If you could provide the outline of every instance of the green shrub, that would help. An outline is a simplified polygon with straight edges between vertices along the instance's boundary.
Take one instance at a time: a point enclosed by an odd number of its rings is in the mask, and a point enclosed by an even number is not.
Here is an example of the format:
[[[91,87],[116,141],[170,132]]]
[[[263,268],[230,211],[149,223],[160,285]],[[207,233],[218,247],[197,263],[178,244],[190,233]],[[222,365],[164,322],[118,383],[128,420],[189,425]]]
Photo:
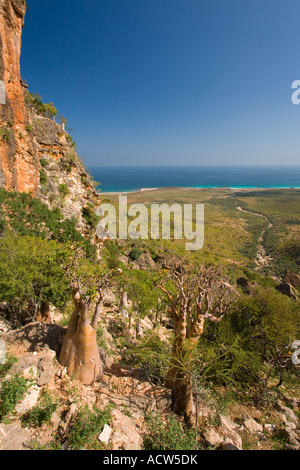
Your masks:
[[[82,216],[85,218],[86,222],[90,227],[95,228],[97,225],[99,221],[99,217],[96,213],[93,205],[89,203],[88,204],[88,205],[82,209]]]
[[[131,252],[129,254],[130,259],[133,261],[134,261],[138,260],[143,253],[143,252],[144,251],[139,248],[133,248]]]
[[[74,149],[76,149],[76,143],[75,141],[70,134],[67,134],[66,139],[70,146]]]
[[[124,358],[126,362],[133,364],[143,370],[151,382],[156,385],[163,385],[165,381],[165,377],[169,366],[171,353],[169,344],[164,343],[157,334],[150,332],[136,344],[130,345]]]
[[[48,166],[48,160],[44,158],[41,158],[40,161],[41,166],[44,168]]]
[[[24,426],[41,427],[45,423],[49,423],[51,419],[52,415],[56,410],[58,405],[54,403],[51,397],[47,391],[43,397],[42,406],[36,406],[21,417],[21,421]]]
[[[1,128],[0,131],[0,139],[5,142],[9,142],[13,135],[13,133],[12,129],[6,128]]]
[[[47,205],[29,195],[30,194],[10,192],[0,188],[0,229],[3,233],[8,224],[11,229],[16,233],[22,236],[26,236],[48,238],[64,243],[69,241],[82,243],[85,246],[87,257],[94,257],[96,252],[96,248],[90,241],[85,239],[76,229],[77,220],[73,219],[63,219],[61,212],[58,208],[49,209]],[[56,197],[52,194],[53,201]]]
[[[70,191],[67,185],[63,183],[59,185],[58,188],[59,193],[64,197],[66,197],[69,193],[70,195]]]
[[[2,381],[1,385],[0,394],[0,421],[15,410],[15,406],[22,400],[28,388],[27,382],[23,376],[16,374],[12,378]]]
[[[147,432],[144,437],[144,450],[161,450],[165,451],[172,450],[196,450],[196,439],[195,430],[191,429],[185,429],[177,417],[173,414],[171,417],[165,418],[157,414],[154,418],[151,414],[146,420],[147,428]]]
[[[100,443],[97,438],[104,428],[104,425],[109,423],[111,419],[111,415],[110,408],[106,408],[103,412],[95,408],[94,411],[90,411],[86,405],[84,408],[80,409],[78,413],[74,416],[71,422],[71,427],[68,441],[71,450],[94,450],[103,448],[103,444]]]
[[[48,177],[46,171],[42,168],[40,171],[40,183],[41,185],[45,185],[48,181]]]
[[[17,358],[15,356],[7,355],[5,364],[0,364],[0,379],[4,377],[9,371],[13,365],[17,362]]]

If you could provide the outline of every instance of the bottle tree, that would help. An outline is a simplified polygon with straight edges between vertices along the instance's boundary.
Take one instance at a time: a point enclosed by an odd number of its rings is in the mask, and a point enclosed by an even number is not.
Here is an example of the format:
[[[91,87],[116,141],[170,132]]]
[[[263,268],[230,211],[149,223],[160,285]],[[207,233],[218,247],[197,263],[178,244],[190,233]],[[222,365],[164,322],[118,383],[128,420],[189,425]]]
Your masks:
[[[99,316],[102,304],[102,294],[103,290],[112,284],[114,276],[113,270],[108,270],[104,267],[93,263],[85,258],[83,249],[77,247],[72,255],[63,260],[62,264],[69,281],[74,307],[59,357],[59,362],[67,368],[68,375],[73,377],[79,380],[86,385],[91,385],[102,378],[103,372],[103,366],[100,357],[96,337]]]
[[[170,268],[164,279],[160,282],[159,287],[168,300],[169,312],[174,323],[174,333],[171,358],[166,380],[166,385],[172,389],[172,410],[179,415],[183,415],[189,424],[194,424],[195,418],[195,409],[193,395],[193,377],[191,366],[198,343],[203,333],[204,327],[206,321],[220,322],[229,311],[236,297],[236,293],[224,279],[220,267],[212,266],[207,268],[203,265],[196,271],[185,266],[181,262],[176,266]]]

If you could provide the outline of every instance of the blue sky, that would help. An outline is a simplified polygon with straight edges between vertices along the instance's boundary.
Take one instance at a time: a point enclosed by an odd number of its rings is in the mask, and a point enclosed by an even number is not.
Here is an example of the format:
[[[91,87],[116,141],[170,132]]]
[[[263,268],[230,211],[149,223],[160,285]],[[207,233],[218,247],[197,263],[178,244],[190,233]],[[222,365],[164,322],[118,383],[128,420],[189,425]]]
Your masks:
[[[300,161],[300,105],[296,106],[291,103],[292,81],[300,79],[299,38],[300,0],[52,0],[27,0],[29,7],[23,32],[21,71],[32,92],[38,92],[46,102],[53,101],[72,129],[79,155],[86,158],[88,165],[270,165],[298,165]]]

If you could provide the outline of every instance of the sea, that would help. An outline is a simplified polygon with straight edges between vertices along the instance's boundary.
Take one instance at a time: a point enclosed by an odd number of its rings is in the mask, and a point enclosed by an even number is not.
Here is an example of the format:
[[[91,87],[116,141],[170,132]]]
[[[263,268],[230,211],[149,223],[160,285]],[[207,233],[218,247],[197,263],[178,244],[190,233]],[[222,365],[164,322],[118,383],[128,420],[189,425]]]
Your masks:
[[[104,193],[117,192],[125,192],[138,191],[144,189],[148,189],[172,187],[197,188],[230,188],[234,189],[253,188],[300,188],[300,166],[287,167],[279,166],[275,167],[265,166],[255,167],[237,166],[233,167],[225,166],[212,167],[206,166],[112,166],[107,166],[103,167],[91,167],[90,171],[95,181],[101,183],[96,187]]]

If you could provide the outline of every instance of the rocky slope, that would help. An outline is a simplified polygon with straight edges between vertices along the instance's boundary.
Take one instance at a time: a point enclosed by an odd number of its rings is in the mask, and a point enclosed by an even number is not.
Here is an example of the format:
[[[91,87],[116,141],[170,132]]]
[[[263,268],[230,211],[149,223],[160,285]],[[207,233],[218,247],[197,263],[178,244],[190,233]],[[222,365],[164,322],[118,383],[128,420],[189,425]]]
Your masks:
[[[0,187],[14,191],[30,193],[34,196],[40,198],[50,206],[60,207],[64,216],[77,219],[79,228],[83,234],[88,231],[88,223],[83,216],[85,207],[88,211],[93,211],[99,204],[99,198],[95,190],[94,185],[75,152],[72,140],[60,125],[53,120],[37,114],[33,107],[26,106],[25,99],[28,91],[21,79],[20,71],[21,36],[26,10],[26,0],[2,0],[0,6],[0,80],[4,82],[6,93],[6,104],[0,104]]]
[[[8,324],[2,324],[0,316],[0,341],[4,342],[8,354],[14,356],[17,360],[2,378],[0,369],[0,394],[4,379],[9,380],[19,374],[28,382],[27,392],[17,404],[13,412],[0,422],[0,450],[45,449],[71,450],[75,444],[72,438],[74,427],[82,415],[82,410],[86,405],[92,413],[101,412],[110,409],[110,417],[103,427],[103,422],[94,428],[94,438],[89,448],[121,450],[140,450],[144,448],[150,430],[147,423],[149,416],[157,416],[164,426],[168,427],[168,420],[173,416],[171,410],[171,390],[149,382],[143,370],[127,366],[114,364],[114,357],[110,357],[100,348],[105,370],[102,380],[92,386],[87,386],[67,376],[64,368],[56,360],[66,330],[58,325],[47,325],[39,323],[32,323],[14,331]],[[290,390],[285,389],[278,393],[270,390],[268,407],[234,401],[226,406],[219,406],[215,397],[204,389],[199,391],[198,418],[198,435],[197,444],[199,449],[246,450],[266,450],[281,449],[298,450],[300,445],[299,416],[299,397],[289,395]],[[50,413],[47,421],[45,412],[39,426],[26,417],[30,413],[45,408],[45,396],[50,396],[57,405]],[[121,322],[116,309],[102,313],[102,323],[112,322],[113,317],[116,325]],[[84,429],[76,427],[77,444],[85,448],[86,436]],[[107,338],[111,346],[115,338],[108,334]],[[163,449],[163,444],[158,441],[156,449]],[[154,327],[144,323],[144,330]],[[170,428],[169,433],[175,432]]]

